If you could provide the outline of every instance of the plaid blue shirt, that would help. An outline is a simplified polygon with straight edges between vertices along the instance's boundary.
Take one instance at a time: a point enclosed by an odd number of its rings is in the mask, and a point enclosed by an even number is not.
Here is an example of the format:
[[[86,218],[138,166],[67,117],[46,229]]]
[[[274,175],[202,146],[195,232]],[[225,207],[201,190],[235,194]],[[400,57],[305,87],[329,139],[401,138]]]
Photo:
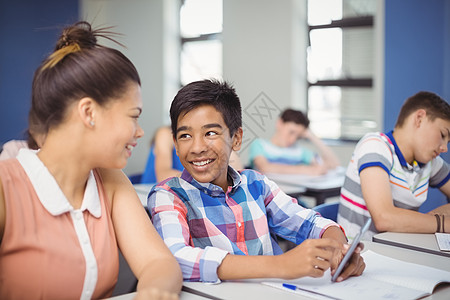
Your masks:
[[[153,187],[148,196],[148,208],[155,227],[179,263],[185,280],[191,281],[218,282],[217,268],[228,253],[240,255],[274,255],[282,253],[275,236],[279,236],[298,244],[309,238],[319,238],[329,226],[339,226],[332,221],[321,217],[312,210],[301,207],[294,198],[287,195],[273,182],[263,175],[252,170],[244,170],[239,173],[229,166],[228,173],[233,181],[233,186],[229,186],[226,194],[220,187],[210,183],[199,183],[185,170],[180,177],[169,178]]]

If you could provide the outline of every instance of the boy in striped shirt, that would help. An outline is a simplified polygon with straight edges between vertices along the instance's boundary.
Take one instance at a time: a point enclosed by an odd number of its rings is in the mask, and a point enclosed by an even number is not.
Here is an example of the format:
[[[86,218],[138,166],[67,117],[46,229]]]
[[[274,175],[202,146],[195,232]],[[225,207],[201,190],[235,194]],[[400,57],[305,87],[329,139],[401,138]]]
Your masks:
[[[372,217],[372,224],[364,239],[371,239],[374,234],[385,231],[421,233],[450,232],[450,204],[443,205],[426,214],[418,212],[419,207],[426,201],[429,186],[439,188],[448,198],[450,194],[450,167],[438,154],[448,151],[447,145],[450,139],[450,107],[448,103],[437,95],[430,92],[419,92],[406,100],[401,109],[394,130],[387,133],[368,133],[357,144],[346,172],[346,178],[341,193],[338,217],[338,221],[345,229],[348,238],[352,239],[357,233],[368,217]]]
[[[148,198],[148,208],[155,227],[180,264],[184,279],[190,281],[217,282],[224,280],[252,278],[296,278],[306,276],[321,277],[328,268],[333,274],[347,249],[345,236],[339,225],[298,204],[297,200],[288,196],[263,175],[252,170],[235,171],[229,164],[231,151],[240,149],[243,134],[240,101],[233,88],[226,83],[210,80],[204,80],[188,84],[179,91],[173,100],[170,111],[174,143],[179,158],[185,169],[180,177],[173,177],[159,183],[151,191]],[[366,266],[360,254],[363,245],[359,245],[350,263],[337,280],[341,281],[352,275],[360,275]],[[276,241],[277,235],[299,245],[284,254]]]

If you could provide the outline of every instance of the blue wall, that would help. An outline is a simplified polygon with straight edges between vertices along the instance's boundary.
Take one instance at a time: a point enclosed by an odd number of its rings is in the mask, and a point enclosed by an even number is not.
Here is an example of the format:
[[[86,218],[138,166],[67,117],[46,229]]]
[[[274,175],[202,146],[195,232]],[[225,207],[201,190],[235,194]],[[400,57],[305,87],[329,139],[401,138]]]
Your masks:
[[[410,96],[421,90],[433,91],[446,99],[450,99],[448,88],[444,89],[445,85],[449,85],[448,78],[445,84],[444,79],[445,71],[450,72],[443,62],[449,58],[450,50],[444,39],[449,39],[450,31],[446,22],[445,13],[450,7],[447,0],[388,0],[385,4],[386,9],[385,16],[385,105],[384,114],[385,118],[384,125],[386,130],[394,127],[397,115],[404,100]]]
[[[78,0],[47,0],[43,1],[29,0],[0,0],[0,108],[0,145],[13,138],[22,138],[27,125],[27,117],[31,99],[31,84],[34,71],[49,52],[53,49],[61,29],[55,26],[63,26],[78,21],[79,7]]]
[[[385,100],[384,115],[384,130],[388,131],[394,127],[399,110],[405,99],[421,90],[428,90],[438,94],[448,101],[450,101],[450,1],[444,0],[385,0],[385,84],[384,96]],[[447,200],[438,190],[431,190],[429,198],[438,199],[443,203]],[[443,156],[446,161],[450,161],[450,156],[448,153]]]

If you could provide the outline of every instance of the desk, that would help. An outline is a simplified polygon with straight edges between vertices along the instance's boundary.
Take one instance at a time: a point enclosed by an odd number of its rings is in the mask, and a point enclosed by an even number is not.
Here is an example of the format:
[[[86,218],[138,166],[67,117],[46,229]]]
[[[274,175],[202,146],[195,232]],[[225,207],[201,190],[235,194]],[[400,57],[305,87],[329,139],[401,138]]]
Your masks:
[[[314,176],[298,174],[289,174],[267,173],[266,176],[277,184],[286,193],[291,195],[295,192],[307,196],[314,197],[316,200],[316,205],[323,204],[327,198],[332,197],[339,196],[341,188],[344,183],[345,177],[345,168],[339,167],[324,175]],[[300,191],[304,188],[304,192]],[[297,187],[298,191],[295,190]]]
[[[379,243],[415,250],[443,256],[450,257],[450,252],[440,251],[434,234],[426,234],[406,233],[384,232],[385,233],[380,233],[373,236],[373,241]]]
[[[196,294],[191,293],[184,291],[183,290],[180,294],[180,300],[202,300],[209,299]],[[137,293],[135,291],[134,293],[130,293],[108,298],[110,300],[133,300]]]
[[[285,299],[289,300],[300,299],[310,299],[300,295],[263,285],[256,282],[237,282],[227,281],[216,285],[206,284],[198,282],[184,282],[184,287],[189,289],[193,294],[197,291],[211,296],[212,299],[220,298],[229,300],[238,299],[255,299],[262,300]],[[447,271],[450,271],[450,263],[447,257],[440,256],[408,249],[395,247],[373,242],[365,241],[365,250],[369,249],[377,253],[397,259],[405,261],[428,266]],[[450,284],[438,286],[433,294],[422,299],[450,299]]]

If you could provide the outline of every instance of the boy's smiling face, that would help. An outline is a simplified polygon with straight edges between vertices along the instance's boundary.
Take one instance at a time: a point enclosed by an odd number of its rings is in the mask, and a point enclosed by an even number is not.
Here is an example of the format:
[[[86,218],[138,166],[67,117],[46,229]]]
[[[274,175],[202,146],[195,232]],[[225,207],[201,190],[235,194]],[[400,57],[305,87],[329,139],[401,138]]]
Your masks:
[[[181,162],[185,168],[197,182],[205,183],[209,182],[221,187],[225,192],[228,186],[227,175],[227,171],[230,155],[232,150],[239,151],[242,140],[242,130],[240,127],[231,138],[230,133],[221,113],[210,105],[201,105],[190,111],[185,114],[180,114],[178,121],[174,142],[176,150]]]

